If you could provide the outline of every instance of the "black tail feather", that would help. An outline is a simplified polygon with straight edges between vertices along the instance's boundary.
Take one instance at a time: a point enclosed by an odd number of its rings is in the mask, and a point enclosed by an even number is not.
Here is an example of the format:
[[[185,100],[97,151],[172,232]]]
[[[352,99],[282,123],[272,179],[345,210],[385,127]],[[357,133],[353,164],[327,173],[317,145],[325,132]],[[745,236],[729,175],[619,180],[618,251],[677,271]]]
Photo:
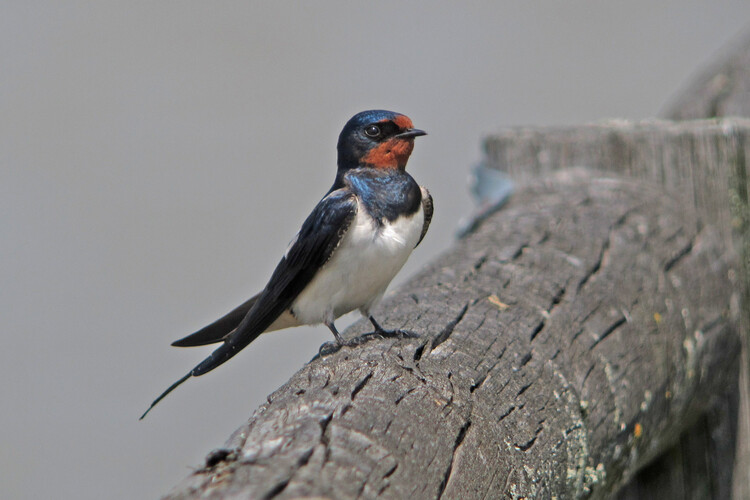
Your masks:
[[[227,335],[236,329],[258,299],[259,294],[257,294],[219,319],[208,325],[196,332],[181,339],[175,341],[170,345],[180,347],[190,347],[207,345],[223,341]]]
[[[141,420],[149,413],[151,409],[163,399],[171,392],[188,379],[194,376],[200,376],[216,368],[231,358],[258,337],[262,332],[257,329],[254,331],[247,332],[243,335],[234,335],[227,339],[224,344],[216,349],[203,361],[187,374],[174,383],[157,398],[156,398],[139,420]]]
[[[227,339],[224,344],[216,349],[202,362],[193,369],[191,373],[194,376],[200,376],[213,370],[230,359],[259,336],[263,332],[256,330],[248,332],[243,335],[238,335],[234,334]]]
[[[209,356],[186,375],[173,384],[156,399],[141,417],[142,420],[150,410],[166,396],[189,378],[200,376],[216,368],[228,360],[253,341],[275,321],[288,305],[289,299],[285,302],[280,301],[275,297],[268,298],[259,294],[247,301],[220,320],[214,323],[214,325],[225,319],[239,317],[239,323],[233,326],[230,334],[222,336],[223,344],[214,350]],[[194,345],[182,342],[193,337],[192,335],[172,345]],[[245,309],[249,311],[240,317],[240,313]],[[263,302],[257,303],[259,298],[264,298]],[[263,303],[270,302],[270,306]]]
[[[171,392],[184,382],[189,378],[193,376],[193,370],[174,383],[167,389],[157,398],[153,401],[149,408],[143,413],[139,420],[142,420],[154,407],[157,404]]]

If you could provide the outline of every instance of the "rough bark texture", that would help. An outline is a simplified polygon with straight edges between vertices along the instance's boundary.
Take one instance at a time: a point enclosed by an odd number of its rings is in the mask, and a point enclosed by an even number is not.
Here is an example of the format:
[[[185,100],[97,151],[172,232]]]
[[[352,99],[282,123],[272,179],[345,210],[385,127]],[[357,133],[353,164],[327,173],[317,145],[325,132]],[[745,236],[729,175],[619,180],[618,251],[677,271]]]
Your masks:
[[[293,498],[302,496],[386,498],[544,498],[609,497],[644,465],[674,444],[680,436],[735,380],[740,341],[732,322],[734,260],[726,253],[721,233],[695,217],[691,208],[644,183],[604,178],[589,170],[565,170],[520,190],[506,206],[387,300],[379,315],[386,325],[419,332],[418,339],[377,339],[314,359],[273,395],[222,449],[210,454],[205,465],[180,484],[167,498]],[[367,330],[361,322],[350,330],[351,336]]]
[[[486,162],[491,166],[509,174],[514,179],[530,180],[547,176],[560,169],[581,166],[594,168],[643,181],[655,187],[662,187],[666,193],[676,197],[708,217],[720,233],[727,246],[743,246],[734,240],[738,224],[742,224],[743,210],[741,199],[746,197],[748,182],[746,158],[750,158],[750,120],[740,118],[678,122],[653,120],[640,122],[615,121],[589,125],[564,127],[515,128],[504,130],[484,140]]]
[[[490,162],[515,176],[532,177],[572,165],[585,165],[614,171],[662,185],[670,192],[698,210],[720,231],[725,245],[743,256],[736,291],[747,290],[750,249],[747,166],[749,121],[741,119],[683,122],[612,123],[607,125],[547,129],[509,130],[489,139],[486,146]],[[633,484],[622,498],[641,498],[647,489],[660,498],[729,498],[734,480],[734,498],[749,498],[748,479],[748,440],[750,422],[747,404],[747,376],[739,377],[739,389],[718,405],[730,412],[711,411],[683,436],[682,450],[674,450],[645,473],[650,477],[641,484]],[[744,313],[743,324],[749,325],[747,317],[750,304],[746,294],[737,307]],[[747,371],[747,357],[741,367]],[[735,460],[735,443],[739,443]]]
[[[721,405],[728,412],[710,412],[704,417],[703,432],[706,453],[695,452],[694,457],[706,456],[706,465],[712,472],[706,475],[714,483],[724,484],[726,471],[733,466],[734,472],[733,497],[737,499],[750,499],[750,208],[748,204],[747,190],[739,190],[734,198],[736,221],[733,225],[743,241],[741,246],[744,250],[744,292],[742,325],[745,341],[738,391],[731,393]],[[746,35],[727,50],[683,91],[677,97],[664,114],[669,119],[695,119],[728,116],[750,117],[750,33]],[[726,463],[727,452],[718,455],[710,450],[736,448],[734,464]]]

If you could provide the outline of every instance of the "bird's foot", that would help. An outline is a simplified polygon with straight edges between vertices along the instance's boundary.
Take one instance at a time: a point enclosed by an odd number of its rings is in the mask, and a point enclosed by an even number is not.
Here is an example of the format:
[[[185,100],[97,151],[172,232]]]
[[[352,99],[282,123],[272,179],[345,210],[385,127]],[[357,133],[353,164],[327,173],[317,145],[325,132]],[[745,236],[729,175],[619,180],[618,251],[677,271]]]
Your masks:
[[[325,342],[319,349],[319,356],[324,356],[332,354],[339,351],[342,347],[357,347],[374,340],[388,338],[417,338],[420,336],[414,332],[403,330],[381,330],[364,334],[360,336],[347,340]]]
[[[345,340],[340,334],[334,325],[333,321],[328,321],[326,324],[335,337],[335,343],[330,342],[326,342],[321,348],[320,353],[323,354],[325,348],[325,353],[329,353],[338,351],[341,347],[353,347],[362,343],[357,338],[349,340]]]
[[[341,345],[336,342],[332,341],[327,341],[322,344],[319,349],[318,357],[321,357],[333,354],[341,349]]]
[[[327,325],[335,337],[335,341],[331,342],[326,342],[320,346],[318,355],[323,356],[332,354],[338,351],[343,347],[355,347],[360,346],[374,339],[395,338],[418,338],[421,336],[414,331],[400,329],[388,330],[381,327],[372,317],[369,318],[375,329],[374,331],[348,340],[343,338],[335,327],[331,321]]]
[[[339,351],[342,347],[356,347],[361,345],[370,340],[369,335],[364,335],[353,339],[345,340],[340,336],[334,341],[329,341],[322,344],[319,350],[319,356],[329,355]]]
[[[380,330],[377,329],[369,335],[374,335],[379,336],[383,338],[419,338],[420,336],[415,332],[408,330],[397,329],[391,330],[380,329]]]
[[[379,336],[383,338],[417,338],[420,336],[416,333],[408,330],[397,329],[391,330],[387,330],[382,327],[372,316],[369,316],[369,319],[375,329],[370,335],[375,335]]]

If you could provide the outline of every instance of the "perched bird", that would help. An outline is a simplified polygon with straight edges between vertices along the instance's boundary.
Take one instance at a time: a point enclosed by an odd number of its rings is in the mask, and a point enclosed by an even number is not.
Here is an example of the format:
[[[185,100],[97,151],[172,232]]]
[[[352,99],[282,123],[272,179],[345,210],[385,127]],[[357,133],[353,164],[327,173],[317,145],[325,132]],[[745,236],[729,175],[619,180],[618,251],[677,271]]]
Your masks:
[[[407,116],[390,111],[371,110],[358,113],[346,123],[338,139],[338,167],[333,186],[315,207],[291,242],[264,289],[259,293],[208,326],[172,344],[181,348],[223,342],[213,353],[160,395],[142,416],[141,420],[163,398],[190,377],[203,375],[227,361],[263,333],[299,325],[323,323],[329,328],[340,346],[349,345],[340,335],[334,324],[335,319],[356,309],[371,321],[377,334],[394,334],[383,329],[370,313],[382,297],[387,287],[427,232],[433,212],[432,196],[405,171],[416,138],[427,133],[415,128]]]

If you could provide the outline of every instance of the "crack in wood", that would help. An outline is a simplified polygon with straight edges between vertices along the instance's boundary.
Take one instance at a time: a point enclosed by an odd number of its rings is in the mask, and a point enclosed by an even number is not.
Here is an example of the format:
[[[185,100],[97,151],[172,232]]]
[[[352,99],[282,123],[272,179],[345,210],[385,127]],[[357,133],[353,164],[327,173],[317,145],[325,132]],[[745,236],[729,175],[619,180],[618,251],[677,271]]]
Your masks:
[[[323,464],[329,461],[331,451],[329,438],[327,433],[328,431],[329,425],[333,417],[333,413],[331,413],[319,421],[319,423],[321,430],[320,442],[324,447],[324,453]]]
[[[448,339],[453,332],[455,328],[465,315],[469,308],[469,303],[466,303],[455,318],[449,322],[443,330],[433,339],[430,351],[432,351]]]
[[[341,415],[342,417],[348,413],[348,411],[352,409],[353,406],[351,404],[347,404],[341,409],[340,413],[340,417]]]
[[[475,262],[473,266],[475,273],[478,273],[487,261],[488,259],[488,255],[484,254]]]
[[[519,367],[519,368],[525,366],[532,358],[533,357],[532,352],[527,352],[523,357],[521,360]]]
[[[474,381],[470,387],[470,393],[472,393],[482,385],[486,379],[489,373],[489,370],[487,373],[482,374],[479,378]]]
[[[585,284],[597,273],[601,270],[601,268],[609,253],[613,233],[625,224],[626,220],[635,209],[636,208],[631,208],[621,215],[612,225],[609,230],[608,235],[603,244],[594,266],[584,276],[579,282],[576,289],[576,293],[580,293]]]
[[[536,434],[533,438],[532,438],[527,442],[523,444],[514,444],[515,447],[520,450],[525,452],[529,450],[533,445],[535,442],[537,438]]]
[[[715,327],[720,324],[724,323],[726,318],[722,315],[715,318],[709,321],[699,328],[699,331],[703,333],[707,333],[711,331]]]
[[[474,393],[474,391],[481,387],[486,380],[489,375],[498,365],[507,349],[507,345],[502,348],[502,349],[498,355],[495,359],[494,363],[483,373],[476,379],[470,387],[470,393]]]
[[[293,479],[294,475],[298,470],[307,465],[314,452],[314,448],[312,447],[303,452],[296,462],[295,466],[286,478],[283,479],[278,483],[268,492],[262,497],[265,499],[270,499],[282,493]]]
[[[307,465],[308,464],[310,459],[314,452],[314,448],[310,448],[310,449],[303,453],[300,457],[297,463],[297,469],[301,468]]]
[[[484,253],[474,262],[472,266],[472,270],[466,274],[463,278],[464,283],[468,282],[474,278],[479,273],[481,269],[488,260],[489,258],[487,254],[488,253]]]
[[[418,388],[416,387],[411,387],[406,391],[397,397],[398,398],[394,401],[394,405],[397,406],[401,403],[404,398],[413,392]]]
[[[413,375],[423,384],[427,384],[427,382],[426,378],[422,375],[420,370],[419,369],[418,364],[417,366],[417,370],[415,370],[415,368],[408,366],[400,364],[397,365],[405,371]]]
[[[388,471],[386,471],[382,477],[384,479],[386,479],[393,475],[397,469],[399,465],[397,461]]]
[[[506,412],[499,416],[497,421],[500,422],[511,414],[516,410],[516,407],[515,406],[511,406]]]
[[[510,261],[516,260],[522,256],[525,249],[529,247],[528,243],[523,243],[511,257]]]
[[[546,324],[546,320],[542,319],[536,326],[532,331],[530,335],[530,341],[533,341],[536,337],[542,330]]]
[[[356,396],[367,384],[372,377],[374,373],[370,372],[358,383],[357,384],[352,391],[350,397],[352,401],[354,400]]]
[[[591,364],[585,375],[581,384],[581,389],[583,389],[589,376],[592,372],[596,366],[596,364]]]
[[[533,446],[537,439],[540,433],[543,429],[543,423],[546,421],[543,419],[538,423],[539,427],[536,429],[535,434],[530,440],[525,443],[521,444],[514,444],[515,447],[521,451],[526,452]]]
[[[516,397],[517,397],[523,394],[527,389],[531,387],[532,383],[530,383],[521,387],[521,388],[518,392]]]
[[[207,456],[205,460],[205,468],[211,468],[222,462],[228,462],[236,460],[237,450],[230,449],[226,448],[220,448],[210,452]]]
[[[583,335],[584,330],[583,328],[579,328],[576,332],[572,337],[570,343],[571,346],[582,333]]]
[[[382,496],[382,495],[390,486],[390,481],[387,481],[396,471],[400,463],[396,462],[390,469],[386,471],[382,477],[384,483],[378,492],[378,496]]]
[[[546,325],[546,318],[550,317],[553,313],[556,308],[562,301],[564,297],[566,292],[566,286],[561,286],[557,293],[553,297],[550,305],[546,311],[546,317],[542,319],[532,331],[530,335],[530,341],[533,341],[544,328]]]
[[[580,292],[585,285],[596,273],[600,271],[603,262],[607,255],[609,251],[610,243],[610,238],[607,238],[602,246],[600,252],[594,265],[583,277],[578,283],[576,290],[576,293],[580,293]]]
[[[438,493],[436,497],[439,500],[443,494],[452,474],[454,462],[458,451],[463,443],[466,435],[472,423],[471,419],[468,419],[460,429],[454,444],[451,458],[439,487]]]
[[[528,248],[530,243],[526,241],[519,246],[510,256],[499,259],[499,263],[508,263],[518,259],[522,256],[525,249]]]
[[[563,298],[564,298],[566,291],[566,287],[562,286],[555,296],[553,298],[552,302],[552,306],[547,309],[548,313],[552,313],[552,311],[554,307],[561,303]]]
[[[687,256],[692,252],[694,245],[692,240],[687,245],[680,250],[677,254],[666,262],[664,266],[664,272],[666,273],[670,271],[678,262]]]
[[[594,348],[611,334],[627,322],[626,317],[622,315],[618,320],[613,323],[602,332],[602,333],[590,347],[590,350]]]
[[[269,500],[275,497],[283,492],[288,485],[291,480],[291,474],[289,477],[284,479],[278,483],[269,491],[262,497],[265,500]]]
[[[425,341],[425,342],[419,345],[415,350],[413,357],[413,361],[416,362],[420,361],[421,358],[428,341]]]

